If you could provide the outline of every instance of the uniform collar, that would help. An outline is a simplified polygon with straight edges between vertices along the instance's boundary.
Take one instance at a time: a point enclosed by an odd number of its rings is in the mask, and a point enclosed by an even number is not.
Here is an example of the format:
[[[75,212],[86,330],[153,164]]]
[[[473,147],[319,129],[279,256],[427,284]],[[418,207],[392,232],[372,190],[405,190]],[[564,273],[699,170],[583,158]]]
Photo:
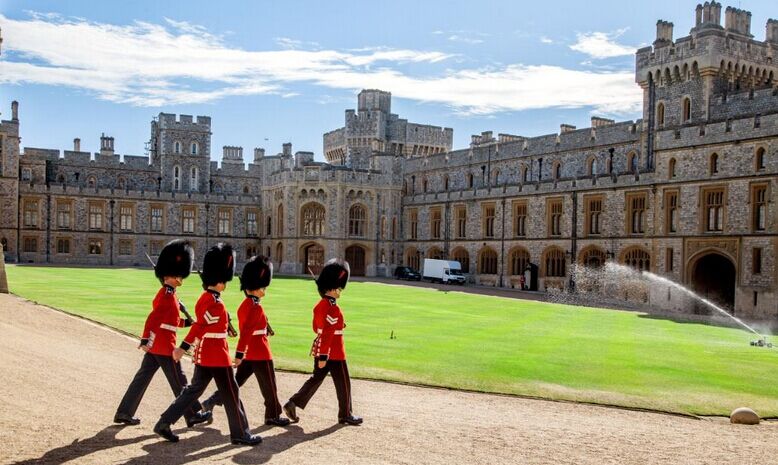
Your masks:
[[[218,299],[220,297],[220,293],[221,292],[210,289],[206,289],[207,292],[211,293],[214,297]]]
[[[175,292],[175,287],[165,284],[163,284],[163,288],[165,289],[166,293],[170,294],[174,294]]]
[[[252,300],[255,305],[259,305],[260,303],[260,298],[256,296],[252,295],[248,295],[247,297],[248,297]]]
[[[335,306],[337,301],[335,298],[327,296],[325,296],[325,299],[327,299],[329,303],[333,306]]]

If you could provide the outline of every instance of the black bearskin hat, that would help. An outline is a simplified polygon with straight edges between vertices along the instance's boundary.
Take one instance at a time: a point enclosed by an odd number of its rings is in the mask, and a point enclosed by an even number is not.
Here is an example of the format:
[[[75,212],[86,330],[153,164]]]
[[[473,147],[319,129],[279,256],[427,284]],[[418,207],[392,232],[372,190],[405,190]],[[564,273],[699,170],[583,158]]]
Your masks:
[[[204,288],[220,283],[225,283],[231,281],[234,275],[235,263],[235,252],[230,244],[218,243],[207,251],[203,260],[203,267],[200,273]]]
[[[188,277],[191,272],[194,259],[194,252],[188,240],[173,240],[164,247],[159,255],[157,262],[154,268],[156,277],[161,281],[167,276],[171,276],[184,278]]]
[[[267,287],[271,282],[273,271],[273,265],[266,256],[253,256],[245,265],[240,278],[241,286],[241,290],[255,290]]]
[[[330,259],[325,265],[321,271],[316,282],[318,288],[319,294],[323,296],[327,292],[334,289],[345,288],[350,276],[350,268],[347,261],[338,259]]]

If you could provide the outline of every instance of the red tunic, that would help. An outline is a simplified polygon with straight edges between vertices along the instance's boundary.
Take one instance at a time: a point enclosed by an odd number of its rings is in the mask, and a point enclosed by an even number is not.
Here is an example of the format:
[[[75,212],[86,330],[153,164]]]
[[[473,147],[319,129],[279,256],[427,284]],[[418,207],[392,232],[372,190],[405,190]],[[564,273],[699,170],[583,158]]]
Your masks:
[[[268,337],[268,321],[263,309],[258,298],[252,296],[245,298],[238,310],[239,329],[240,335],[236,351],[236,358],[244,358],[247,360],[272,360]]]
[[[153,301],[151,313],[147,317],[142,336],[141,345],[146,345],[151,353],[159,355],[171,356],[176,344],[177,336],[176,332],[179,327],[185,326],[185,320],[180,317],[180,304],[173,287],[165,285],[158,292]]]
[[[232,366],[227,343],[228,314],[218,292],[207,290],[201,296],[195,305],[196,321],[180,346],[187,351],[192,345],[197,344],[194,354],[194,362],[199,365],[213,367],[225,367]]]
[[[313,320],[313,329],[318,335],[314,343],[313,354],[319,360],[346,360],[343,332],[345,325],[342,312],[333,298],[323,297],[313,310],[314,315]]]

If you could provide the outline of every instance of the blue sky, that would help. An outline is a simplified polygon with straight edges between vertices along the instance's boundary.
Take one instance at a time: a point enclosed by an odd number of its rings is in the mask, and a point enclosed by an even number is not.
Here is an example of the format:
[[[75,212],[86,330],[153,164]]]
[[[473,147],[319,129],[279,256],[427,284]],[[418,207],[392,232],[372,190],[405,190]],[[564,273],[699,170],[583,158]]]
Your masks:
[[[411,121],[454,128],[454,148],[467,147],[471,135],[485,130],[530,136],[557,132],[561,122],[586,127],[592,114],[623,120],[640,118],[641,91],[634,81],[634,50],[654,41],[656,19],[673,21],[675,39],[686,35],[693,24],[695,3],[672,0],[637,2],[394,1],[390,2],[293,1],[265,2],[139,1],[129,2],[57,1],[0,1],[0,26],[4,40],[0,60],[0,112],[8,119],[11,99],[20,101],[22,146],[71,149],[73,137],[81,137],[83,150],[98,151],[101,132],[114,136],[117,153],[143,155],[151,118],[161,112],[212,116],[212,157],[219,160],[223,144],[244,146],[244,158],[251,159],[253,147],[264,147],[270,155],[280,151],[282,142],[292,141],[294,150],[311,150],[322,160],[322,134],[343,125],[344,109],[356,107],[356,95],[361,88],[376,87],[393,93],[393,112]],[[778,16],[774,0],[723,3],[752,11],[752,32],[757,40],[764,40],[766,19]]]

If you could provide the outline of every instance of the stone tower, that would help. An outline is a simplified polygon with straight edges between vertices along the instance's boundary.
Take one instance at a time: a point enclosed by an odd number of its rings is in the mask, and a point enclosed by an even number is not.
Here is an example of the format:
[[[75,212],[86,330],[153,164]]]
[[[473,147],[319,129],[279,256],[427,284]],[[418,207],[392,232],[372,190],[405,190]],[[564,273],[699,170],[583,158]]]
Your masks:
[[[151,138],[149,143],[150,161],[159,171],[160,189],[165,190],[171,190],[175,192],[209,192],[211,142],[211,118],[206,116],[198,116],[194,122],[191,115],[179,115],[178,120],[174,114],[160,113],[157,119],[151,122]]]
[[[16,256],[18,245],[17,229],[19,220],[19,205],[18,201],[19,187],[19,144],[20,140],[19,133],[18,102],[14,101],[11,107],[11,120],[0,120],[0,226],[0,243],[9,260]]]

